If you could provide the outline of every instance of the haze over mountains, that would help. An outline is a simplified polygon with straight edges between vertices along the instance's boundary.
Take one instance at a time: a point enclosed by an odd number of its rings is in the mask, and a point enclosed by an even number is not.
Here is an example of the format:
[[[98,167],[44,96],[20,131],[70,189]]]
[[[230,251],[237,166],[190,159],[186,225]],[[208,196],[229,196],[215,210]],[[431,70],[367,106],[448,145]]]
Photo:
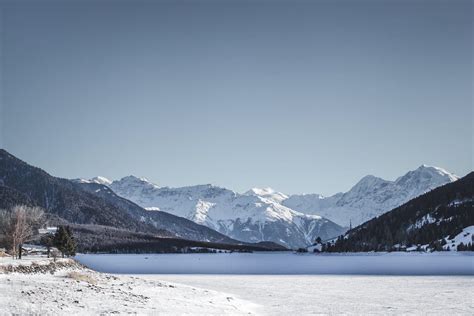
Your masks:
[[[107,185],[117,194],[151,211],[164,211],[193,221],[211,228],[232,238],[249,242],[269,240],[294,248],[310,244],[318,237],[328,239],[342,234],[351,224],[355,226],[395,208],[412,199],[441,185],[455,181],[458,177],[440,168],[423,165],[418,168],[405,174],[394,181],[390,181],[372,176],[367,176],[360,180],[350,191],[327,197],[317,194],[293,195],[289,196],[269,188],[254,188],[242,194],[228,189],[210,185],[200,185],[178,188],[160,187],[144,178],[128,176],[116,181],[111,181],[103,177],[97,177],[88,181]]]

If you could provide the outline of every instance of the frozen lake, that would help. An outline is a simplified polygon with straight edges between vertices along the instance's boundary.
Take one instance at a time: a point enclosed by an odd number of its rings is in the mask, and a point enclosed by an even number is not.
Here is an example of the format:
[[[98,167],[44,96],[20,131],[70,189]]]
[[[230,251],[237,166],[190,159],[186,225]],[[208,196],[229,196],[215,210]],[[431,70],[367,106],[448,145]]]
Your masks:
[[[244,300],[250,301],[261,306],[255,311],[263,315],[312,315],[319,314],[332,315],[336,314],[355,315],[388,315],[392,314],[431,315],[474,315],[474,300],[472,296],[474,292],[474,276],[405,276],[319,275],[151,275],[146,278],[164,280],[227,293]]]
[[[444,252],[440,253],[380,253],[339,255],[341,254],[322,255],[288,253],[238,253],[216,254],[151,254],[147,255],[111,254],[88,254],[75,256],[79,261],[94,270],[102,272],[128,274],[263,274],[298,275],[339,274],[372,275],[474,275],[474,257],[473,253]]]
[[[280,253],[262,253],[244,254],[234,253],[232,254],[177,254],[143,255],[78,255],[76,259],[94,269],[103,272],[129,274],[139,274],[146,279],[167,281],[222,292],[257,305],[257,314],[270,315],[347,314],[387,314],[474,315],[474,301],[472,297],[474,290],[474,255],[470,253],[441,253],[427,254],[410,253],[327,255]]]

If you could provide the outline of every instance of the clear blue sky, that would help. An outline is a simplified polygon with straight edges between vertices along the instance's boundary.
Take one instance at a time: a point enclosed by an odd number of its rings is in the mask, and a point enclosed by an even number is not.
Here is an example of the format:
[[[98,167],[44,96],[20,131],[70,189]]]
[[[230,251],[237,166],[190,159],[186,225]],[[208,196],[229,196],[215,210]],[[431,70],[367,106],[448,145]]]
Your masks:
[[[146,177],[160,185],[176,186],[211,183],[242,191],[254,186],[270,186],[287,193],[315,192],[329,194],[348,189],[365,174],[372,174],[392,179],[424,163],[439,166],[462,176],[473,169],[473,29],[472,1],[98,1],[37,1],[1,2],[1,146],[17,156],[58,176],[71,178],[101,175],[114,179],[131,174]]]

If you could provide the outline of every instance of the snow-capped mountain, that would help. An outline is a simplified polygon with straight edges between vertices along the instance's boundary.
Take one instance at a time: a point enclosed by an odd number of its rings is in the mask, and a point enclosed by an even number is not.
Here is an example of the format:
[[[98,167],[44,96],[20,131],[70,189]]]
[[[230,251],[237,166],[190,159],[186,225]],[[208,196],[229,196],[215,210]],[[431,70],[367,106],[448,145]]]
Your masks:
[[[258,196],[272,201],[276,203],[280,203],[288,198],[288,196],[280,192],[275,191],[271,188],[267,187],[268,188],[253,188],[245,193],[247,195]]]
[[[394,181],[389,181],[370,175],[363,178],[353,187],[347,193],[341,193],[328,197],[313,194],[305,195],[293,195],[282,202],[283,205],[307,214],[317,214],[325,217],[339,224],[347,227],[351,224],[355,226],[391,210],[422,194],[442,185],[455,181],[458,177],[440,168],[423,165],[418,168],[400,177]]]
[[[93,183],[100,184],[108,186],[112,183],[112,181],[104,177],[100,176],[97,176],[88,180],[86,179],[73,179],[72,181],[79,183]]]
[[[344,232],[344,228],[318,215],[306,215],[279,204],[288,197],[269,188],[263,189],[254,189],[242,194],[223,188],[211,185],[200,185],[178,188],[159,187],[143,178],[129,176],[117,181],[113,181],[110,188],[119,195],[134,202],[151,211],[163,211],[192,220],[197,223],[205,225],[230,237],[247,242],[272,241],[294,248],[310,244],[319,236],[324,239],[336,236]]]
[[[329,247],[331,252],[346,251],[379,251],[402,250],[410,251],[425,250],[431,251],[436,250],[456,250],[460,251],[473,250],[474,214],[474,171],[456,181],[443,185],[409,201],[398,207],[347,232],[343,238],[337,240]],[[399,184],[402,180],[417,180],[419,173],[416,177],[412,176],[420,172],[428,178],[433,171],[424,169],[416,171],[398,179]]]
[[[160,187],[144,178],[128,176],[116,181],[110,182],[100,176],[88,181],[106,183],[117,194],[151,211],[164,211],[209,227],[236,239],[249,242],[264,241],[273,241],[292,248],[310,245],[319,235],[323,240],[342,234],[350,224],[355,226],[395,208],[417,196],[449,182],[455,181],[457,177],[442,169],[424,165],[393,181],[389,181],[370,175],[363,178],[346,193],[340,193],[327,197],[317,194],[293,195],[289,196],[269,188],[254,188],[242,194],[223,188],[211,185],[200,185],[178,188]]]
[[[112,181],[106,178],[101,176],[98,176],[93,178],[90,180],[93,184],[94,183],[100,184],[108,186],[112,183]]]

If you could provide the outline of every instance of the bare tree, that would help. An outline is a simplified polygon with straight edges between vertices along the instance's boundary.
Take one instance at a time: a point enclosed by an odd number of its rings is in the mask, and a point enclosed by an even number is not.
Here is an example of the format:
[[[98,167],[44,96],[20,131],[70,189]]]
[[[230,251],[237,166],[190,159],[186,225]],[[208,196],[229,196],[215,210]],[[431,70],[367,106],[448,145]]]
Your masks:
[[[36,230],[42,223],[44,219],[44,213],[42,209],[38,207],[31,207],[23,205],[18,205],[9,210],[0,210],[0,228],[4,236],[6,243],[9,247],[13,256],[21,259],[21,251],[23,243],[33,236]]]

